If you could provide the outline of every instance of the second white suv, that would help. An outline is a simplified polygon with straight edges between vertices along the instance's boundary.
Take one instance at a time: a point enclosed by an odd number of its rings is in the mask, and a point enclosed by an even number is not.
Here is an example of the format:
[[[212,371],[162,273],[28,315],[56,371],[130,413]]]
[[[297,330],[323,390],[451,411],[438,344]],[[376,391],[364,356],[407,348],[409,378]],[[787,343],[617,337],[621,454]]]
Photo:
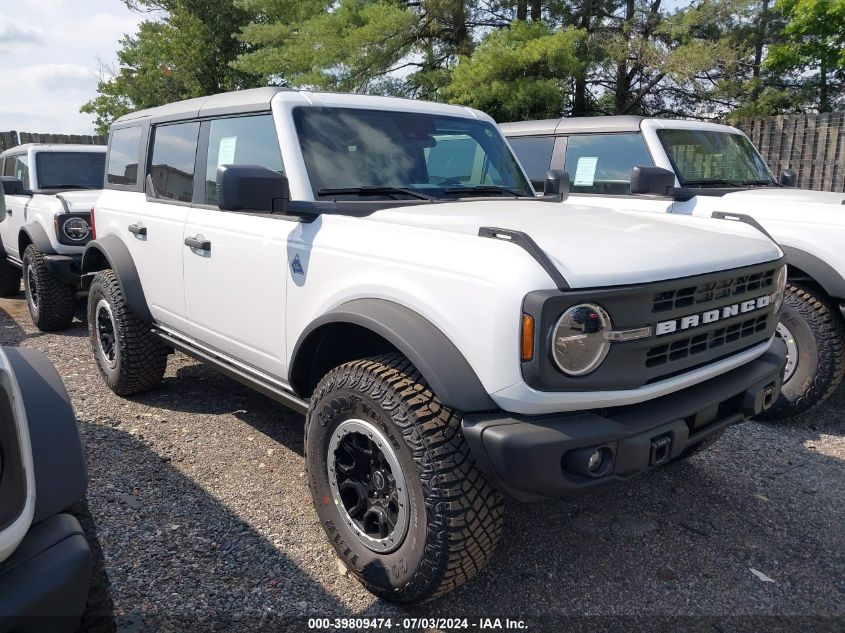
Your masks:
[[[10,296],[19,293],[22,274],[27,302],[34,324],[43,331],[60,330],[70,326],[75,312],[75,299],[80,290],[80,262],[84,247],[91,239],[90,212],[103,186],[106,147],[85,145],[43,145],[29,144],[12,148],[0,154],[0,171],[6,198],[6,216],[0,224],[0,296]]]
[[[715,441],[726,427],[766,410],[778,392],[786,349],[774,336],[786,273],[780,248],[751,227],[701,220],[697,230],[682,219],[564,206],[560,178],[549,178],[545,196],[538,199],[491,117],[473,109],[398,99],[303,92],[265,88],[193,100],[126,115],[111,127],[106,186],[94,210],[96,237],[84,251],[90,343],[101,374],[112,391],[126,395],[154,387],[162,379],[169,350],[179,349],[305,414],[306,469],[314,507],[331,544],[348,569],[376,594],[402,603],[440,597],[478,573],[492,554],[502,527],[504,494],[523,500],[576,496],[695,453]]]
[[[644,211],[681,216],[738,220],[754,225],[777,241],[788,257],[788,288],[777,334],[788,344],[789,354],[783,389],[777,402],[765,417],[780,418],[800,414],[835,392],[845,376],[845,208],[845,193],[795,189],[796,173],[786,170],[776,178],[749,139],[737,128],[713,123],[628,116],[608,116],[505,123],[501,127],[521,161],[536,182],[550,169],[565,169],[571,177],[571,203],[593,207]]]

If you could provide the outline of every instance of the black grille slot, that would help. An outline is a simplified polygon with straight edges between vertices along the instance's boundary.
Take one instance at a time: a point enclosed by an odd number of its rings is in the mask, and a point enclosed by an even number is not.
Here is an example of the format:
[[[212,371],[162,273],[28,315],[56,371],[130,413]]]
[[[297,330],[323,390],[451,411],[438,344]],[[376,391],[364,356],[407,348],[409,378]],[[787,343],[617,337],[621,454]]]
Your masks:
[[[769,315],[765,314],[723,327],[666,344],[653,347],[647,352],[645,365],[648,369],[690,357],[752,336],[767,329]]]
[[[763,271],[724,279],[713,282],[699,284],[678,289],[659,292],[654,295],[652,312],[657,313],[680,309],[704,303],[737,297],[773,287],[774,283],[775,269]]]

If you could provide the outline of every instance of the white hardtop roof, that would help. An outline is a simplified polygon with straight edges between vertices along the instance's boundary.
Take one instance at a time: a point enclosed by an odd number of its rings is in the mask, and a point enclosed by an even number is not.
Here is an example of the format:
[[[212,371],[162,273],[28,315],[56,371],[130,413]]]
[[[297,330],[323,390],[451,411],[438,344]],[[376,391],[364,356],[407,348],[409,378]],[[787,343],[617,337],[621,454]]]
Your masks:
[[[645,128],[668,129],[700,129],[740,134],[736,128],[721,124],[694,120],[647,118],[639,116],[619,115],[617,116],[575,117],[556,119],[504,123],[499,125],[505,135],[512,137],[521,136],[562,135],[588,133],[636,132]]]
[[[84,152],[105,153],[107,149],[105,145],[74,144],[49,144],[29,143],[16,146],[8,149],[0,153],[0,158],[10,154],[16,154],[32,152],[75,152]]]
[[[294,90],[278,87],[260,88],[224,93],[177,102],[124,115],[114,123],[118,125],[146,120],[153,122],[210,116],[270,110],[272,102],[294,103],[319,107],[341,107],[423,112],[488,120],[493,121],[487,115],[471,108],[402,98]]]

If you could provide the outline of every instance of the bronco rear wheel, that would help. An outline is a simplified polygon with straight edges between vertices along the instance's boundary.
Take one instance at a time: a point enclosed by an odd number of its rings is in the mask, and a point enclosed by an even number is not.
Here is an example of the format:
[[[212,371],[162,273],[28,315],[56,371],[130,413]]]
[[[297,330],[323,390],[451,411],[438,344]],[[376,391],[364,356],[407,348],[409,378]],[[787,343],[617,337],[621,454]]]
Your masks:
[[[412,364],[398,353],[346,363],[328,373],[320,382],[312,397],[305,429],[306,466],[312,498],[322,525],[342,562],[373,594],[399,603],[417,603],[435,598],[457,588],[478,573],[493,553],[502,529],[503,497],[490,487],[475,465],[461,431],[459,414],[442,406]]]
[[[97,366],[108,387],[117,395],[129,395],[147,390],[160,383],[166,368],[168,349],[151,331],[150,325],[137,317],[126,302],[116,275],[113,270],[102,270],[95,275],[89,291],[87,312],[89,337]]]

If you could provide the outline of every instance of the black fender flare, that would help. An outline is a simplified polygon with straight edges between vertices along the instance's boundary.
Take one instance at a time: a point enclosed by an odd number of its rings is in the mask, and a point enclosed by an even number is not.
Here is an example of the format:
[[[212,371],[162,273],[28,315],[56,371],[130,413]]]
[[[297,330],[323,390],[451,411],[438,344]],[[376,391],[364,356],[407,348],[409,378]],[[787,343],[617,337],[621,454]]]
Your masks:
[[[35,245],[39,252],[46,254],[54,254],[55,251],[43,226],[36,222],[32,222],[22,226],[18,239],[18,245],[20,246],[23,235],[26,235],[30,242]],[[23,249],[19,248],[19,255],[22,260],[23,257]]]
[[[780,245],[787,257],[787,264],[792,265],[804,272],[820,285],[827,295],[837,300],[845,300],[845,276],[827,263],[814,255],[796,247]]]
[[[321,327],[335,323],[353,324],[364,328],[382,337],[404,355],[415,366],[439,400],[447,407],[465,412],[495,410],[497,407],[468,361],[447,336],[426,318],[406,307],[391,301],[380,299],[356,299],[343,304],[316,319],[301,333],[292,353],[289,376],[298,376],[303,363],[309,363],[308,353],[302,353],[310,336]],[[296,384],[291,385],[301,394]]]
[[[33,524],[65,510],[85,497],[87,482],[86,466],[74,411],[67,392],[56,370],[45,354],[37,350],[5,346],[4,351],[21,394],[22,404],[26,414],[32,451],[36,498]]]
[[[151,323],[154,319],[149,309],[137,269],[128,248],[120,238],[114,235],[108,235],[100,239],[95,239],[87,244],[83,253],[81,267],[83,276],[110,267],[115,273],[126,301],[137,317],[144,321]],[[103,259],[108,265],[103,266]]]

